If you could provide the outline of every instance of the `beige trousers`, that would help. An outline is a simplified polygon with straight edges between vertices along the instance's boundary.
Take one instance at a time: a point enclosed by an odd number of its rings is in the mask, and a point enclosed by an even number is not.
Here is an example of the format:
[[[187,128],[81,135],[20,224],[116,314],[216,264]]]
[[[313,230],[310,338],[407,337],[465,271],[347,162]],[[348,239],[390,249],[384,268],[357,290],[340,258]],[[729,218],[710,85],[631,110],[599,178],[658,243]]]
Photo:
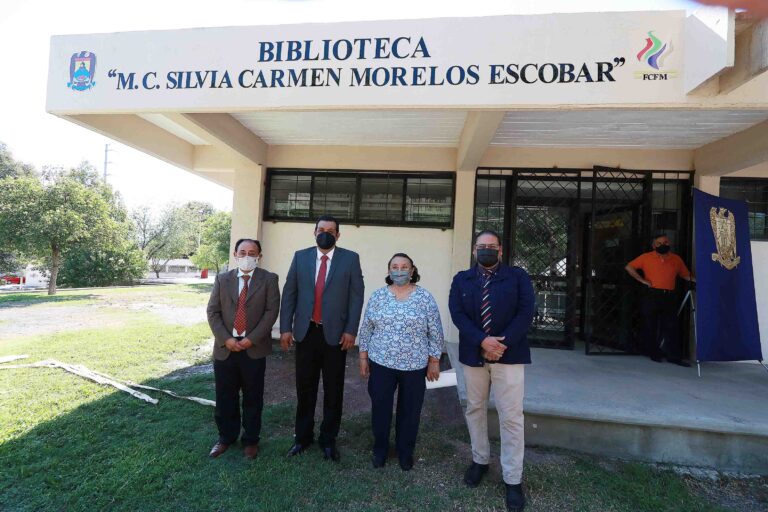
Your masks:
[[[520,364],[509,365],[496,363],[477,367],[462,365],[467,391],[467,401],[465,415],[472,444],[473,462],[480,464],[488,464],[490,459],[490,446],[488,434],[487,411],[490,389],[493,385],[494,399],[500,422],[501,448],[501,463],[504,482],[511,485],[520,484],[522,477],[524,453],[524,422],[523,407],[524,385],[524,365]]]

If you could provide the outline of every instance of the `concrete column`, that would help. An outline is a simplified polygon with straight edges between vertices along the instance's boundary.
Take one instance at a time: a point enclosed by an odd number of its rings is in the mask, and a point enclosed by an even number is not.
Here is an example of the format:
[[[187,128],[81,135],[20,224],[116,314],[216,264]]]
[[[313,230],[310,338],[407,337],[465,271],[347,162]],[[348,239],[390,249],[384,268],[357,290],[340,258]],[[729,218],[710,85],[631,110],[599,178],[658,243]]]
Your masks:
[[[700,190],[706,193],[714,195],[719,195],[720,189],[720,176],[705,176],[697,174],[694,174],[694,186]]]
[[[456,171],[456,197],[454,223],[453,246],[451,266],[452,275],[469,267],[471,250],[475,195],[475,184],[476,170],[467,171]]]
[[[456,273],[469,267],[471,258],[471,247],[473,235],[473,223],[475,196],[475,186],[476,170],[458,170],[456,174],[456,197],[451,268],[451,279]],[[446,333],[446,349],[457,374],[457,388],[459,399],[463,402],[466,398],[466,389],[461,366],[458,359],[458,331],[450,320],[447,323],[449,327]]]
[[[263,166],[255,164],[252,166],[236,169],[234,178],[230,262],[230,268],[234,268],[235,262],[231,254],[234,249],[234,243],[241,238],[253,238],[260,239],[262,230],[262,216],[264,200],[264,185],[265,171]]]

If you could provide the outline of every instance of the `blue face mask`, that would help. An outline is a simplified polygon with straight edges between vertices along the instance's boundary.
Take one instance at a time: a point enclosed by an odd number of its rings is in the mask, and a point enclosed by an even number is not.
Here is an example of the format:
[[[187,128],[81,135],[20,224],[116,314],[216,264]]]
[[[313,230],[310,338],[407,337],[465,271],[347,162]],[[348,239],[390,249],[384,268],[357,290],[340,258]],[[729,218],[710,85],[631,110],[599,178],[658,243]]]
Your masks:
[[[393,283],[393,284],[401,286],[407,284],[411,280],[410,271],[400,271],[390,270],[389,275],[390,279]]]

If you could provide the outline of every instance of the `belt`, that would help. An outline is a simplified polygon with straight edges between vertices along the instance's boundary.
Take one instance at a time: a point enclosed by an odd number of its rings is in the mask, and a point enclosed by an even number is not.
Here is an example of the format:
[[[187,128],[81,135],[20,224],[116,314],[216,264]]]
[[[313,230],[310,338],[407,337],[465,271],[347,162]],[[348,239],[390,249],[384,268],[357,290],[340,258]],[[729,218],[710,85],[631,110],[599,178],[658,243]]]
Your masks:
[[[313,327],[322,329],[322,322],[320,323],[315,322],[311,320],[310,322],[310,326]]]
[[[649,292],[650,291],[654,293],[667,294],[672,294],[676,291],[675,290],[671,290],[656,288],[649,288]]]

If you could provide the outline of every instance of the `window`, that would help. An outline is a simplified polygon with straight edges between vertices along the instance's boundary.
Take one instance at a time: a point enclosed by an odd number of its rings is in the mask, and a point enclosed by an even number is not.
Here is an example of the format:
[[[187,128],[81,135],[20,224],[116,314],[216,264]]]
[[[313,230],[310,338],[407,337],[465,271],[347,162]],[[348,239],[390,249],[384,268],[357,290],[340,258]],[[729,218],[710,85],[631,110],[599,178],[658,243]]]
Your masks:
[[[295,175],[280,175],[278,176],[273,176],[271,180],[269,210],[272,215],[277,218],[302,218],[310,216],[311,176]]]
[[[401,222],[403,209],[403,191],[406,179],[387,176],[382,177],[367,177],[361,181],[361,199],[359,217],[362,222]]]
[[[450,173],[434,173],[430,174],[299,170],[269,169],[268,174],[268,185],[265,218],[271,220],[311,221],[323,214],[330,214],[345,222],[357,224],[452,228],[454,193],[454,176]]]
[[[749,220],[750,240],[768,240],[768,179],[734,178],[721,178],[720,185],[720,196],[730,199],[745,200],[747,203]]]

